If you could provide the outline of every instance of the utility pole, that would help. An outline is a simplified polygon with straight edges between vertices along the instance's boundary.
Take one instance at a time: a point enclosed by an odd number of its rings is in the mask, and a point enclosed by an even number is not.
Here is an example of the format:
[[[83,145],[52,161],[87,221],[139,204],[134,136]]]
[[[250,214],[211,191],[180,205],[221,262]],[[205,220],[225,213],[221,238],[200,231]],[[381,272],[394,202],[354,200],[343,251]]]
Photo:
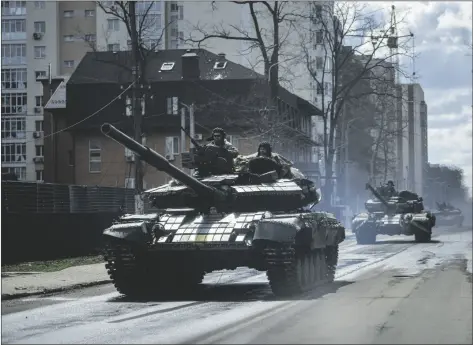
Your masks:
[[[134,139],[140,143],[142,143],[142,117],[141,100],[143,96],[143,93],[138,91],[143,91],[143,85],[141,85],[141,74],[146,72],[141,68],[141,58],[139,48],[139,40],[136,22],[136,1],[129,1],[128,6],[130,22],[133,63],[133,79],[134,84],[131,90],[132,92],[132,114],[134,126]],[[139,214],[144,214],[143,203],[141,196],[143,189],[143,172],[141,160],[139,156],[135,154],[135,212]]]

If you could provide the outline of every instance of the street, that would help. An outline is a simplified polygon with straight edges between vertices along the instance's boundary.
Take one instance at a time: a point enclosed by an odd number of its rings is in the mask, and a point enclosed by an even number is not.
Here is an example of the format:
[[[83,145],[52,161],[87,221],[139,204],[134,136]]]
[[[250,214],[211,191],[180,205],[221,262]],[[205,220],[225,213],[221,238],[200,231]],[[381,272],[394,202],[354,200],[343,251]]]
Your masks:
[[[206,275],[203,288],[185,300],[131,301],[119,295],[111,284],[43,297],[33,297],[2,302],[2,343],[248,343],[373,343],[415,343],[472,344],[472,228],[435,227],[432,243],[416,244],[411,236],[379,236],[376,245],[357,245],[353,235],[348,231],[346,240],[341,244],[339,265],[335,282],[303,296],[286,300],[276,299],[272,295],[264,273],[242,268],[232,271],[216,272]]]

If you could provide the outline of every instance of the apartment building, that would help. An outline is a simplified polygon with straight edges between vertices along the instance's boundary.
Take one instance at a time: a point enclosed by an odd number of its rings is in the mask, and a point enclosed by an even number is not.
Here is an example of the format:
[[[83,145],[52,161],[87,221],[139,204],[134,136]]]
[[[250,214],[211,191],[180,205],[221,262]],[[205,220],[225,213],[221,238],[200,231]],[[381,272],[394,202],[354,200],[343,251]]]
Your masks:
[[[398,112],[398,124],[399,134],[396,145],[397,167],[398,174],[396,180],[398,189],[409,189],[421,195],[425,192],[423,189],[426,169],[428,166],[428,154],[427,127],[428,123],[427,118],[427,106],[424,96],[424,92],[420,84],[416,83],[400,84],[401,95],[406,95],[399,99]]]
[[[43,129],[44,109],[41,79],[62,76],[70,76],[86,52],[94,49],[103,50],[121,50],[128,49],[129,38],[124,24],[111,15],[104,12],[102,7],[113,6],[113,2],[102,2],[101,7],[94,1],[1,1],[2,31],[2,99],[1,129],[2,137],[2,171],[13,173],[21,180],[34,181],[43,181],[44,163],[44,148]],[[184,34],[178,30],[178,22],[183,19],[183,8],[173,1],[138,1],[137,6],[137,16],[150,6],[152,7],[147,17],[147,28],[144,37],[149,45],[154,44],[164,31],[159,48],[177,48],[179,38]]]

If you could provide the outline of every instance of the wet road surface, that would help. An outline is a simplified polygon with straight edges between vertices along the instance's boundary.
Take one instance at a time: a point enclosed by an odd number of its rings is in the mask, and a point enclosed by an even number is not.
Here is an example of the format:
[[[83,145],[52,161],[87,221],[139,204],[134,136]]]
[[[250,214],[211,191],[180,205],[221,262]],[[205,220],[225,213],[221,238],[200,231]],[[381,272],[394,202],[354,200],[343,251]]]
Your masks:
[[[435,235],[431,243],[416,244],[411,236],[379,236],[377,245],[357,245],[351,232],[340,248],[340,260],[335,282],[296,298],[284,300],[273,297],[264,273],[243,268],[232,271],[215,272],[206,276],[202,289],[185,299],[160,301],[131,301],[120,295],[111,284],[67,293],[2,302],[2,343],[223,343],[447,343],[472,344],[472,289],[471,282],[472,228],[459,229],[443,227],[434,229]]]

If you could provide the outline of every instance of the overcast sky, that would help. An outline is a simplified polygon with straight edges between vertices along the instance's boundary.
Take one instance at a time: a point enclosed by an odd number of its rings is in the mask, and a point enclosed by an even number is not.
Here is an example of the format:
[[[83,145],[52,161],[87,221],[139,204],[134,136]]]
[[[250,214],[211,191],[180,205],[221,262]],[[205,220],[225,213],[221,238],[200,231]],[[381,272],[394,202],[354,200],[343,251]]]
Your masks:
[[[406,20],[406,25],[415,35],[416,50],[420,55],[416,60],[416,66],[418,81],[424,90],[426,103],[428,107],[429,163],[451,164],[456,165],[464,170],[465,176],[465,183],[468,187],[471,196],[472,178],[472,105],[473,101],[472,86],[472,51],[468,47],[469,41],[471,48],[472,32],[472,2],[395,2],[396,7],[401,13],[409,10]],[[387,6],[393,4],[386,2]]]

